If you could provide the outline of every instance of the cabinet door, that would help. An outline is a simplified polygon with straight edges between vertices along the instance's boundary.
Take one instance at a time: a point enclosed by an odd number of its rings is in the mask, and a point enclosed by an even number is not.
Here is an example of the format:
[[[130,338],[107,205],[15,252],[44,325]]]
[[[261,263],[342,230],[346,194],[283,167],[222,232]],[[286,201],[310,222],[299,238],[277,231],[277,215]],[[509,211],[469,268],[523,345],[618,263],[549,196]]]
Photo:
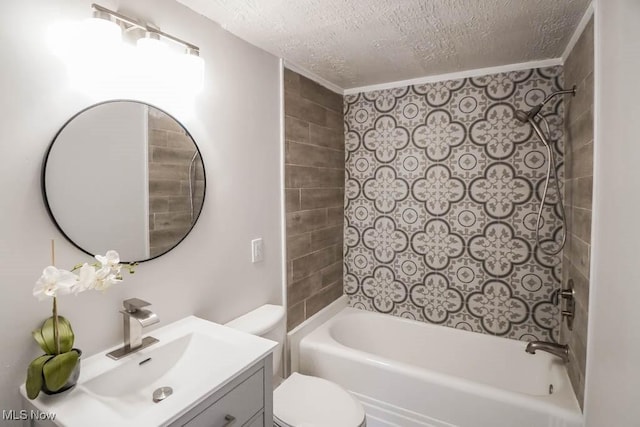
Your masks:
[[[210,406],[205,409],[184,425],[190,427],[241,427],[250,420],[258,412],[262,410],[264,398],[264,372],[262,369],[257,372],[248,378]]]

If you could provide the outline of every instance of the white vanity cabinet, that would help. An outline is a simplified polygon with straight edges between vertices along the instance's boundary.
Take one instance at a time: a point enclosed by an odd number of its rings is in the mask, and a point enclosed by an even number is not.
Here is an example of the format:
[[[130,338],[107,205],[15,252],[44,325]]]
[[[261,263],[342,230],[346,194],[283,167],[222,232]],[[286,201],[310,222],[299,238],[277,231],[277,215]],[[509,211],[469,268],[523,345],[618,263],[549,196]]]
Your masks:
[[[27,400],[24,384],[20,389],[23,399],[23,414],[36,414],[22,419],[25,426],[36,427],[64,426],[69,427],[175,427],[179,426],[198,427],[253,427],[273,425],[273,394],[272,390],[273,360],[272,352],[278,343],[192,316],[151,332],[159,341],[155,344],[118,360],[106,357],[108,350],[82,360],[80,377],[76,386],[72,389],[57,395],[48,396],[42,393],[34,400]],[[162,401],[154,402],[156,391],[162,389],[173,390]],[[55,421],[38,419],[37,414],[55,415]]]
[[[271,354],[267,358],[248,369],[216,393],[206,399],[173,422],[168,426],[173,427],[183,426],[192,427],[239,427],[243,426],[252,427],[273,425],[265,422],[265,420],[273,420],[272,403],[272,367]]]
[[[269,355],[240,374],[223,387],[183,414],[178,416],[176,420],[165,425],[172,427],[271,427],[273,423],[272,360],[273,356]],[[24,427],[54,427],[58,424],[49,420],[41,420],[29,419],[24,421]],[[38,406],[29,401],[25,401],[23,408],[28,413],[39,411]]]

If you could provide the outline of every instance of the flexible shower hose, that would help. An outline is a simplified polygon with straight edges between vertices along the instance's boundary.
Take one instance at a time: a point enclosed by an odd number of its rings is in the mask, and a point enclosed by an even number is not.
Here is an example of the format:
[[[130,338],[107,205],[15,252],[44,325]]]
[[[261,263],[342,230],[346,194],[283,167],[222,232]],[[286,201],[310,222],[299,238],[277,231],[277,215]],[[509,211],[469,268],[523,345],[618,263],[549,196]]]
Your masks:
[[[536,220],[536,228],[535,233],[536,243],[542,252],[547,255],[556,255],[562,251],[566,241],[566,217],[558,180],[555,157],[552,151],[549,143],[547,139],[544,135],[538,124],[532,117],[528,119],[539,138],[546,148],[548,155],[547,170],[545,183],[542,197]],[[563,226],[562,229],[562,239],[557,250],[548,250],[543,247],[540,242],[540,223],[547,195],[552,167],[556,175],[555,180],[557,195],[561,210]],[[550,135],[550,128],[546,119],[541,115],[541,120],[544,121],[548,134]]]

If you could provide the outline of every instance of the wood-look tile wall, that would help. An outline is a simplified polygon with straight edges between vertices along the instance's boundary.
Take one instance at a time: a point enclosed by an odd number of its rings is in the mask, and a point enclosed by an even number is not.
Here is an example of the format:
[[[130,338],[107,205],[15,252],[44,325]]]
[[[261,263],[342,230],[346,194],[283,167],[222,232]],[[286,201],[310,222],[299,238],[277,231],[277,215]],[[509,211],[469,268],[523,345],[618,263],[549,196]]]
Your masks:
[[[196,150],[194,143],[179,123],[162,112],[150,107],[148,119],[148,134],[149,200],[149,228],[150,256],[154,257],[165,252],[172,247],[188,233],[192,225],[189,186],[189,166]],[[204,172],[201,161],[195,161],[194,218],[200,212],[204,191]]]
[[[343,97],[290,70],[285,69],[284,78],[285,100],[285,186],[287,253],[287,288],[288,330],[292,329],[343,294],[343,238],[345,169],[343,121]]]
[[[569,331],[564,321],[561,330],[561,342],[570,344],[569,375],[579,403],[583,406],[586,357],[590,272],[592,200],[593,176],[593,139],[594,49],[593,17],[579,39],[564,65],[564,74],[565,86],[569,88],[576,84],[577,90],[576,96],[565,98],[566,105],[565,110],[566,141],[565,152],[565,206],[567,218],[567,242],[564,249],[563,266],[563,287],[567,287],[569,279],[573,280],[575,289],[576,309],[573,331]]]

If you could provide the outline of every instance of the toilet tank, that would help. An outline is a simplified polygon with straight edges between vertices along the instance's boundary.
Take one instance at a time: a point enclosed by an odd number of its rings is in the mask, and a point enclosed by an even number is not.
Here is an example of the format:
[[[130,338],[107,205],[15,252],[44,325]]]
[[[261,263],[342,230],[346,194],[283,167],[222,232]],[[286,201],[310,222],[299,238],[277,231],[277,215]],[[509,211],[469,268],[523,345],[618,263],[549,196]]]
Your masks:
[[[278,377],[282,376],[281,364],[283,352],[283,345],[286,333],[285,314],[284,307],[278,305],[266,304],[239,317],[225,324],[225,325],[238,330],[278,342],[278,344],[273,351],[273,375]]]

